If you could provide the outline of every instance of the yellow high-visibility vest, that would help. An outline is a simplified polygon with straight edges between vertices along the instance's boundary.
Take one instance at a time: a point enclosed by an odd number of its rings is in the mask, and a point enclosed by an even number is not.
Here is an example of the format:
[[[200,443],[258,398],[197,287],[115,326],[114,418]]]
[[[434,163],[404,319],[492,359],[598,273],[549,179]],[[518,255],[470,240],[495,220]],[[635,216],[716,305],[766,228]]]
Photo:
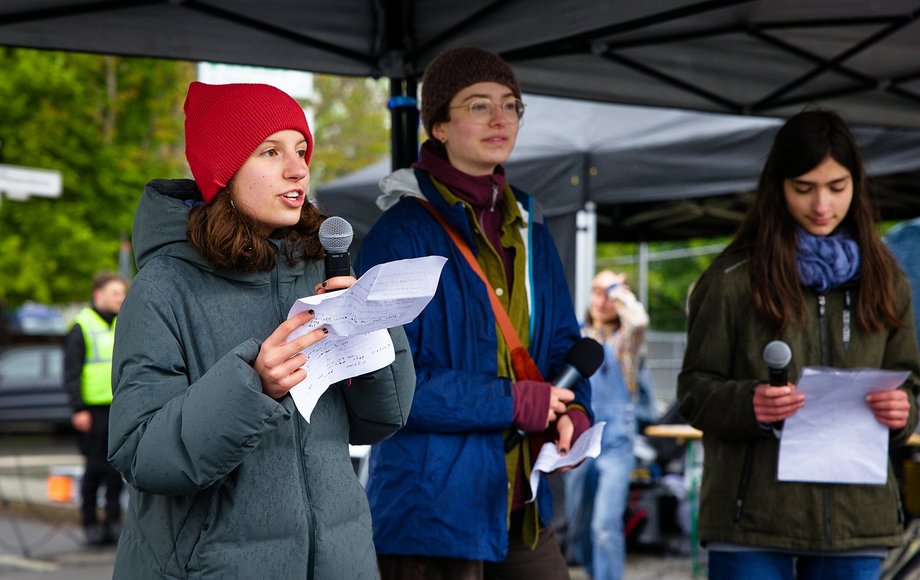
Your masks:
[[[83,334],[86,350],[85,360],[82,371],[81,380],[81,395],[84,403],[88,405],[108,405],[112,403],[113,396],[111,379],[115,329],[115,319],[110,327],[92,308],[85,308],[76,315],[74,322],[79,324]]]

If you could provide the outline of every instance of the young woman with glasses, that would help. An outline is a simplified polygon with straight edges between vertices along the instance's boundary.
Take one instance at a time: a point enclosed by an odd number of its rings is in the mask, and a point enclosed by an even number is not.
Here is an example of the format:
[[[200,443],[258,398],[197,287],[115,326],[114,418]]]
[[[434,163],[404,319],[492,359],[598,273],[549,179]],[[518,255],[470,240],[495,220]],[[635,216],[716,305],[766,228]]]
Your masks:
[[[375,541],[382,578],[568,578],[568,571],[550,524],[552,498],[544,477],[534,498],[530,496],[530,467],[542,443],[553,440],[563,454],[589,425],[589,385],[582,379],[571,390],[558,388],[547,382],[564,368],[563,357],[580,336],[562,267],[543,217],[533,198],[508,184],[502,165],[512,153],[525,109],[515,76],[508,64],[495,55],[472,47],[447,51],[430,64],[423,79],[421,117],[430,139],[422,145],[419,162],[384,179],[378,205],[386,210],[364,241],[354,266],[359,273],[381,262],[434,254],[448,257],[436,296],[417,320],[405,326],[417,373],[417,390],[406,428],[372,449],[367,489],[374,521]],[[496,325],[496,307],[506,314],[517,340]],[[523,369],[521,351],[526,350],[540,373]],[[471,250],[471,263],[461,254],[461,245]],[[457,243],[448,235],[448,228],[458,235]],[[489,284],[475,273],[473,263]]]

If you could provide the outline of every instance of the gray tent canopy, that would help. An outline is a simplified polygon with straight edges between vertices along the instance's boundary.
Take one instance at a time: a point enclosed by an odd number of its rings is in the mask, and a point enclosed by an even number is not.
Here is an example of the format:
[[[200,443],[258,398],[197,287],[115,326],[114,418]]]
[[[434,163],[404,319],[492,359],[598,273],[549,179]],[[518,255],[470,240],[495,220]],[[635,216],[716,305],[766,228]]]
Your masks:
[[[585,254],[593,255],[594,236],[579,249],[579,212],[593,205],[596,218],[596,241],[632,241],[728,235],[734,232],[745,213],[770,146],[783,119],[718,114],[600,103],[524,94],[527,109],[514,152],[504,167],[511,183],[532,194],[540,201],[567,271],[570,289],[585,283],[575,274]],[[865,155],[867,170],[876,191],[875,202],[883,218],[900,220],[920,215],[920,129],[887,128],[855,125],[853,129]],[[343,217],[353,224],[357,245],[381,213],[374,203],[379,191],[377,182],[391,171],[387,159],[317,189],[317,203],[326,213]]]
[[[920,3],[916,0],[808,0],[471,0],[450,3],[436,0],[282,0],[8,0],[0,5],[0,45],[196,60],[288,68],[345,75],[385,77],[392,79],[394,166],[405,166],[414,158],[417,142],[416,84],[426,64],[443,49],[473,44],[499,53],[513,64],[525,92],[603,101],[751,115],[787,116],[807,104],[818,103],[840,110],[853,122],[893,126],[920,126],[920,59],[915,58],[920,41]]]
[[[782,119],[717,114],[591,102],[524,94],[527,109],[515,149],[505,168],[511,182],[538,197],[549,219],[564,217],[574,229],[574,215],[590,201],[598,208],[599,241],[668,239],[731,234],[739,223],[770,146]],[[876,200],[888,218],[920,215],[920,200],[911,195],[918,185],[912,172],[920,172],[920,130],[858,126],[853,129],[866,155],[868,175],[883,185],[884,196]],[[374,203],[378,180],[390,172],[389,164],[384,160],[317,189],[317,201],[326,211],[350,219],[360,239],[380,214]],[[560,230],[557,241],[570,237]]]

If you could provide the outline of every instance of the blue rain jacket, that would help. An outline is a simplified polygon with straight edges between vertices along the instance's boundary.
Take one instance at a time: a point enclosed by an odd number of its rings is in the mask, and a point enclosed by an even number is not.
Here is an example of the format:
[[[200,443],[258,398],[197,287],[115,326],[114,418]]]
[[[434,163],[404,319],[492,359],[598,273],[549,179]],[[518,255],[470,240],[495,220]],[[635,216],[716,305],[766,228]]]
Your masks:
[[[437,556],[498,561],[505,559],[508,546],[508,483],[502,433],[512,425],[513,403],[511,380],[497,376],[497,330],[485,286],[469,266],[441,226],[414,197],[425,196],[476,250],[463,205],[449,206],[423,171],[400,170],[381,182],[384,193],[377,206],[390,205],[364,240],[354,266],[359,275],[380,262],[431,255],[447,256],[436,295],[417,319],[405,327],[417,374],[416,392],[406,427],[387,440],[373,446],[369,467],[368,493],[374,525],[374,541],[378,553]],[[529,275],[531,313],[530,354],[548,381],[563,369],[563,357],[580,335],[562,266],[548,229],[529,195],[513,190],[528,227],[521,230],[532,266]],[[544,476],[538,490],[538,514],[544,527],[552,520],[551,491]],[[575,386],[576,402],[590,410],[590,386],[585,379]]]

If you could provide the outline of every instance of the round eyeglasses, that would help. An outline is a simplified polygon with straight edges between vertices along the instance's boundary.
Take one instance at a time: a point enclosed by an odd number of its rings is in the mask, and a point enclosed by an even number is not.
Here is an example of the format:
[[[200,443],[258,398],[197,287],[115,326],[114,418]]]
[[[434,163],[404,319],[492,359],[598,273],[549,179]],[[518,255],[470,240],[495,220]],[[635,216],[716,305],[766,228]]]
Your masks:
[[[525,105],[520,99],[514,98],[510,98],[497,103],[488,98],[476,98],[467,103],[450,107],[450,109],[461,109],[465,108],[469,110],[472,119],[475,123],[484,125],[490,123],[493,117],[497,105],[504,118],[509,122],[517,124],[522,119],[525,109]]]

